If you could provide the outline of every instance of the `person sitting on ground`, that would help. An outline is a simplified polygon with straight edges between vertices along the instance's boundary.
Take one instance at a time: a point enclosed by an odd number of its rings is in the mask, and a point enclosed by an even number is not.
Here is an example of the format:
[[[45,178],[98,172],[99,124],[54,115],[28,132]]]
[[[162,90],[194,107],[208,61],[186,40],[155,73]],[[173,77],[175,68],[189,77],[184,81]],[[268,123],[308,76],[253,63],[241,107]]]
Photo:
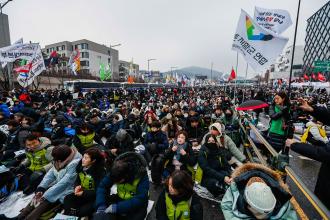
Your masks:
[[[209,132],[208,133],[204,135],[202,143],[203,144],[205,143],[205,139],[208,134],[211,134],[215,136],[218,144],[224,147],[230,151],[235,159],[242,163],[246,161],[246,157],[239,149],[235,144],[230,137],[222,132],[224,130],[223,127],[224,127],[221,123],[217,122],[212,124],[211,124],[209,128]]]
[[[203,137],[203,135],[204,132],[199,122],[199,118],[197,117],[192,117],[190,120],[190,127],[189,125],[187,129],[188,137],[188,138],[192,144],[195,149],[201,142]]]
[[[221,119],[221,123],[225,126],[225,133],[233,140],[237,147],[238,146],[239,146],[241,142],[240,134],[239,129],[239,122],[237,117],[234,113],[232,109],[226,109],[224,115]]]
[[[33,220],[38,219],[42,214],[61,203],[63,204],[64,197],[72,193],[74,188],[74,183],[77,175],[76,171],[76,167],[81,159],[81,154],[77,150],[66,145],[58,145],[52,150],[52,154],[54,165],[46,174],[36,190],[35,195],[31,202],[28,206],[23,209],[17,218],[20,219]]]
[[[53,148],[49,139],[45,137],[38,137],[32,134],[30,134],[25,141],[26,155],[26,159],[22,161],[22,163],[14,169],[16,174],[21,174],[23,182],[24,187],[23,194],[29,194],[34,192],[46,173],[51,169],[52,165],[52,157],[51,155]]]
[[[156,220],[171,220],[175,219],[186,220],[203,220],[203,207],[198,197],[193,190],[193,182],[190,175],[184,171],[176,170],[169,176],[166,182],[166,187],[164,191],[159,195],[156,205]]]
[[[90,147],[94,146],[96,144],[103,146],[104,145],[97,133],[91,129],[88,125],[87,123],[83,123],[77,130],[77,132],[73,139],[73,145],[77,148],[80,153],[82,153],[87,149]]]
[[[94,211],[96,195],[96,190],[100,182],[105,175],[104,160],[102,153],[98,148],[92,147],[85,151],[80,163],[76,166],[76,171],[78,175],[75,184],[74,193],[67,195],[64,199],[64,214],[74,216],[80,217],[87,216],[92,216]]]
[[[143,220],[147,213],[149,186],[149,181],[146,169],[146,162],[142,156],[133,152],[127,152],[117,157],[109,173],[101,182],[97,189],[96,198],[96,207],[97,211],[94,215],[94,219],[97,220],[106,219]],[[110,190],[113,185],[117,185],[117,194],[110,195]]]
[[[193,151],[191,147],[191,145],[188,141],[187,133],[184,131],[181,131],[177,132],[176,137],[171,147],[166,150],[164,156],[164,160],[167,161],[165,166],[165,170],[164,171],[165,177],[172,173],[175,170],[184,170],[191,174],[192,176],[193,168],[197,161]]]
[[[227,190],[221,202],[221,208],[226,220],[253,219],[260,219],[297,220],[298,218],[296,212],[290,203],[291,195],[289,192],[288,187],[283,181],[280,175],[271,169],[259,164],[253,163],[247,163],[237,168],[232,175],[233,181]]]
[[[144,141],[144,145],[146,148],[146,149],[151,156],[162,153],[163,154],[168,147],[169,145],[167,137],[165,133],[164,133],[160,130],[161,126],[160,122],[158,121],[153,121],[151,125],[151,131],[147,133],[147,134]]]
[[[227,149],[217,143],[216,136],[210,134],[206,136],[206,141],[202,146],[199,153],[198,162],[199,167],[196,173],[196,181],[208,189],[208,190],[214,197],[218,197],[220,195],[225,192],[226,187],[230,184],[232,179],[230,177],[231,172],[231,168],[228,162],[231,159],[232,155]]]
[[[106,149],[109,149],[110,156],[113,158],[114,158],[123,153],[131,151],[134,151],[134,148],[133,139],[129,133],[125,130],[123,129],[119,129],[117,133],[111,136],[110,139],[108,139],[105,145]]]

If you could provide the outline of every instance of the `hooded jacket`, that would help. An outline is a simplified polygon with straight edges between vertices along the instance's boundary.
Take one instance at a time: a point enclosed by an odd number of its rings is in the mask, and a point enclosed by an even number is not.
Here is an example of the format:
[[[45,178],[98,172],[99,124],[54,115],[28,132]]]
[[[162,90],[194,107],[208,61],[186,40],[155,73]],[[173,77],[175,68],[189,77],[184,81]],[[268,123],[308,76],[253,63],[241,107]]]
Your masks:
[[[45,172],[46,172],[51,169],[52,165],[51,160],[52,162],[52,158],[51,154],[53,147],[51,147],[51,142],[48,138],[44,137],[40,137],[39,139],[40,143],[40,146],[36,149],[32,151],[32,150],[27,149],[26,156],[27,154],[27,158],[21,163],[25,166],[30,167],[28,168],[32,171],[39,171],[41,170]],[[39,162],[37,157],[41,157],[40,156],[45,157],[43,158],[49,162],[41,167],[40,166],[40,170],[38,168],[38,164]]]
[[[265,182],[271,189],[276,199],[276,204],[271,216],[270,215],[269,219],[274,220],[294,220],[298,219],[296,212],[293,208],[290,202],[291,196],[287,186],[281,178],[281,176],[274,171],[267,167],[263,166],[259,164],[252,163],[248,163],[239,167],[233,172],[232,177],[234,181],[227,190],[222,200],[221,204],[221,208],[223,213],[226,220],[255,219],[252,214],[247,208],[247,204],[244,199],[244,191],[248,181],[252,177],[258,177],[262,178]]]
[[[149,193],[149,181],[146,168],[147,164],[143,156],[133,152],[128,152],[121,155],[116,158],[115,162],[122,159],[127,158],[133,165],[133,170],[136,175],[135,175],[134,179],[140,178],[140,180],[137,186],[136,194],[132,198],[127,200],[123,200],[117,203],[117,213],[122,214],[129,213],[139,209],[146,205],[148,203]],[[104,177],[96,191],[96,208],[104,206],[104,207],[108,205],[106,201],[106,197],[109,193],[111,188],[114,184],[111,179],[110,174]]]
[[[43,197],[48,201],[52,203],[56,202],[58,199],[63,205],[64,197],[74,192],[74,185],[77,175],[76,168],[80,161],[82,157],[80,153],[74,148],[71,149],[75,152],[73,158],[63,169],[57,170],[54,166],[48,171],[39,185],[36,191],[44,191]]]
[[[246,160],[246,156],[241,152],[230,137],[222,133],[222,127],[220,123],[216,122],[217,123],[214,123],[209,126],[209,131],[213,127],[214,127],[218,130],[220,134],[217,137],[217,141],[220,146],[224,145],[225,148],[229,149],[229,150],[233,155],[235,158],[241,162],[244,162],[242,161]],[[205,140],[206,136],[210,134],[210,131],[205,135],[204,136],[201,144],[203,145],[205,142]],[[223,134],[224,139],[222,144],[221,137]]]
[[[126,132],[122,132],[123,137],[118,137],[119,134],[118,133],[122,130],[119,130],[117,134],[113,134],[107,141],[105,145],[106,149],[117,149],[117,153],[115,154],[119,155],[126,152],[133,151],[134,151],[134,147],[133,138]],[[119,140],[121,139],[122,141]]]

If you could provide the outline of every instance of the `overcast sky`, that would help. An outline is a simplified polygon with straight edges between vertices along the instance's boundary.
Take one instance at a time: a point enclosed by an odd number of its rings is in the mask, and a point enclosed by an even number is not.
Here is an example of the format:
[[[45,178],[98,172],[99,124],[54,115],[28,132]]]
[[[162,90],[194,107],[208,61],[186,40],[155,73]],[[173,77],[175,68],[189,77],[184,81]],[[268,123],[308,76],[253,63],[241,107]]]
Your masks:
[[[214,69],[228,73],[236,61],[236,52],[230,50],[241,8],[245,10],[253,17],[254,6],[266,8],[278,8],[288,10],[294,23],[283,35],[290,39],[288,45],[292,44],[297,10],[298,0],[196,0],[78,0],[14,0],[5,7],[3,12],[9,15],[11,38],[12,43],[21,37],[26,41],[40,42],[41,46],[66,40],[71,41],[82,39],[86,39],[105,45],[121,43],[122,47],[118,47],[120,59],[129,61],[134,57],[134,62],[139,64],[141,69],[147,69],[147,59],[152,58],[158,59],[151,63],[151,68],[163,71],[168,71],[172,65],[181,68],[189,66],[199,66],[209,68],[213,61]],[[329,0],[302,0],[298,30],[297,45],[304,45],[306,20]],[[244,77],[246,64],[240,56],[238,74]],[[251,76],[255,74],[251,68],[249,75]]]

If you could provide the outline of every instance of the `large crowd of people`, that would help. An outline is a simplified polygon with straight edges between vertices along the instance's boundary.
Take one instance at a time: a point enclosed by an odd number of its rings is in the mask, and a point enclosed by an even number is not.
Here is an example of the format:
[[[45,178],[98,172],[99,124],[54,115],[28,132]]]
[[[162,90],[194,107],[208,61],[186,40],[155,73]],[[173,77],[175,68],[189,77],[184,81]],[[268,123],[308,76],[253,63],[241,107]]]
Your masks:
[[[242,141],[239,124],[239,116],[235,109],[235,103],[240,103],[245,100],[255,99],[270,103],[269,109],[253,111],[255,118],[263,111],[270,117],[269,129],[266,135],[269,142],[278,152],[289,146],[295,151],[322,162],[315,193],[329,209],[329,192],[326,187],[330,185],[327,173],[330,162],[330,146],[323,124],[329,124],[329,113],[326,107],[328,97],[325,91],[314,91],[303,89],[293,90],[290,100],[285,92],[267,88],[239,88],[236,93],[233,88],[202,87],[190,88],[90,91],[75,94],[64,90],[23,90],[3,91],[0,96],[0,202],[5,202],[7,198],[16,192],[21,191],[26,195],[34,194],[33,198],[15,219],[48,219],[59,213],[67,215],[92,219],[129,219],[141,220],[146,218],[151,184],[164,187],[155,204],[156,219],[161,220],[196,220],[203,219],[203,206],[198,195],[194,191],[194,184],[199,184],[207,189],[215,198],[220,200],[219,213],[223,213],[225,219],[298,219],[296,213],[290,203],[291,194],[282,179],[271,169],[249,162],[242,149]],[[302,121],[308,125],[300,143],[288,136],[291,122]],[[310,97],[308,102],[302,99],[303,95]],[[0,219],[8,219],[3,214]],[[316,118],[309,118],[311,114]]]

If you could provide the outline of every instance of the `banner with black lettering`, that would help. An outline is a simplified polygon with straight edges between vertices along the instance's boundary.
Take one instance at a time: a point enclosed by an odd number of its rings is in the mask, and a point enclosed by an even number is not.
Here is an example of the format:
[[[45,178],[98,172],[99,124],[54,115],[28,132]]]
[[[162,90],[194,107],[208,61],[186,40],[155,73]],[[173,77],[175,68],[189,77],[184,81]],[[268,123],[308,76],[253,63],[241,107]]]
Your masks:
[[[273,32],[269,30],[264,28],[257,23],[243,10],[241,10],[241,14],[238,23],[232,46],[232,49],[240,53],[244,58],[249,65],[256,71],[262,71],[269,67],[282,52],[284,48],[288,41],[288,39],[280,36]]]

